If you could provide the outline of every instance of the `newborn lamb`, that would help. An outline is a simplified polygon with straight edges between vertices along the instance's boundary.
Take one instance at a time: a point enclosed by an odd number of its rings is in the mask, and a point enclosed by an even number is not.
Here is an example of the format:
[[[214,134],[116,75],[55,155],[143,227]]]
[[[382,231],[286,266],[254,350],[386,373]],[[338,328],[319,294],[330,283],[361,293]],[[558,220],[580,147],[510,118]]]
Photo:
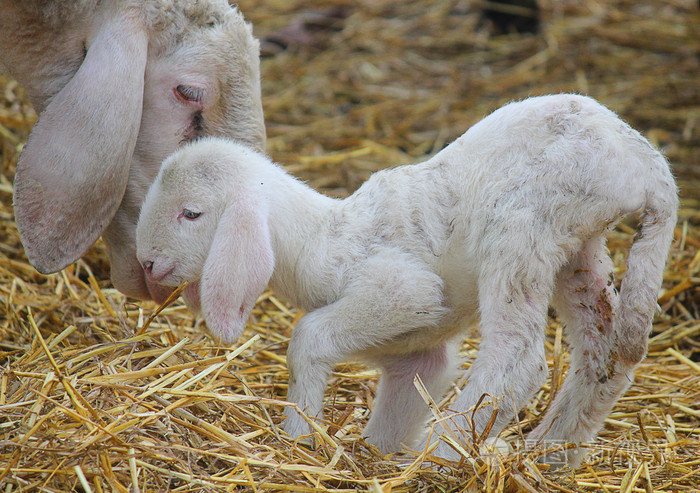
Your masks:
[[[334,363],[357,357],[382,369],[374,409],[364,434],[385,453],[418,440],[429,411],[413,384],[416,374],[436,400],[445,392],[454,375],[456,348],[465,329],[480,323],[482,342],[467,383],[447,413],[467,437],[483,432],[499,400],[490,436],[496,436],[543,385],[547,372],[543,334],[550,303],[564,324],[571,349],[571,370],[547,413],[528,438],[543,442],[583,442],[593,438],[618,398],[632,382],[634,369],[644,358],[665,263],[676,223],[677,190],[667,162],[642,136],[593,99],[574,95],[553,95],[510,104],[488,116],[427,162],[377,172],[347,200],[325,197],[289,175],[263,155],[233,142],[206,137],[168,157],[146,197],[137,229],[137,255],[151,281],[172,287],[189,280],[200,290],[202,314],[214,335],[229,343],[240,336],[256,300],[269,282],[274,291],[308,312],[296,326],[288,349],[289,400],[311,416],[320,416],[325,385]],[[607,252],[605,235],[622,217],[639,212],[639,230],[629,255],[627,272],[618,295],[613,282],[613,266]],[[292,408],[287,408],[284,429],[294,437],[311,433],[307,422]],[[577,465],[583,452],[581,448],[568,450],[564,459]],[[435,452],[448,459],[459,456],[443,442]],[[467,414],[486,392],[494,402]]]

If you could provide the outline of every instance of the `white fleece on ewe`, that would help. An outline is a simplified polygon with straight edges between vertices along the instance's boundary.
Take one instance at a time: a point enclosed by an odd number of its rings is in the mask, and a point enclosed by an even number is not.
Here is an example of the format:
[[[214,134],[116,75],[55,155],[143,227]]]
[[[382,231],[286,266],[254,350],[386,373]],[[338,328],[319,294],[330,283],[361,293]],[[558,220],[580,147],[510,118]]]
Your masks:
[[[124,293],[137,298],[164,298],[163,289],[147,284],[135,254],[135,230],[142,201],[164,158],[185,142],[207,134],[235,139],[264,150],[265,136],[259,81],[259,45],[239,11],[222,0],[0,0],[0,64],[25,87],[39,118],[20,157],[15,178],[15,210],[17,226],[30,262],[42,273],[54,272],[77,260],[102,234],[107,246],[115,286]]]
[[[288,399],[313,416],[320,416],[326,380],[334,364],[346,358],[360,358],[382,368],[375,408],[364,434],[387,453],[418,438],[429,411],[412,384],[417,373],[436,400],[443,394],[453,375],[457,343],[464,330],[480,322],[482,342],[465,387],[451,407],[454,421],[467,437],[483,431],[493,411],[490,405],[474,414],[474,423],[468,423],[466,412],[486,393],[502,400],[490,435],[495,436],[541,388],[547,373],[543,339],[548,307],[552,303],[565,325],[572,356],[570,373],[543,420],[529,436],[537,440],[582,442],[593,438],[614,404],[632,381],[634,369],[645,356],[657,295],[676,220],[677,192],[667,161],[642,136],[593,99],[574,95],[553,95],[506,105],[475,125],[461,137],[425,163],[378,171],[349,198],[337,201],[317,193],[256,152],[225,140],[203,139],[168,157],[146,198],[137,230],[138,260],[148,263],[153,281],[172,287],[184,281],[199,281],[203,314],[213,335],[232,342],[241,334],[256,298],[269,282],[274,291],[308,312],[295,327],[288,354],[290,378]],[[612,264],[605,246],[605,235],[623,216],[640,213],[639,232],[630,252],[627,273],[618,296],[612,281]],[[294,436],[310,433],[306,420],[288,407],[283,427]],[[579,448],[548,459],[580,461]],[[454,451],[442,443],[436,453],[455,458]],[[184,209],[201,215],[191,220],[182,215]]]

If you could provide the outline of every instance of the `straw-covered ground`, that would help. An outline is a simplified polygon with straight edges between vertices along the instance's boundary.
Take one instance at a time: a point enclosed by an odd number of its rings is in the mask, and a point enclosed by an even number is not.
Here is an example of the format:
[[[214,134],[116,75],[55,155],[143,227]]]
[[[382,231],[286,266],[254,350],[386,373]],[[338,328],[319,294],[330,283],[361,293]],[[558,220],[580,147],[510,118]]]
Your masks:
[[[481,21],[476,0],[364,1],[243,0],[240,5],[261,38],[269,35],[262,66],[264,99],[271,156],[317,187],[340,197],[354,190],[372,171],[390,165],[414,162],[439,150],[483,116],[508,101],[540,94],[568,91],[589,94],[616,111],[664,151],[672,163],[681,190],[682,206],[647,358],[637,372],[634,384],[613,410],[581,469],[548,472],[533,453],[514,453],[504,457],[437,464],[415,455],[383,457],[361,440],[361,430],[373,405],[378,373],[354,364],[336,366],[327,394],[326,421],[317,423],[317,448],[295,443],[279,429],[287,383],[286,348],[295,323],[303,314],[265,292],[242,339],[230,347],[217,346],[178,300],[152,319],[156,306],[126,299],[111,287],[103,247],[98,244],[78,263],[51,277],[39,275],[26,261],[13,220],[12,181],[18,154],[36,118],[21,88],[9,78],[0,78],[0,484],[3,491],[380,491],[458,491],[482,488],[488,491],[700,491],[700,322],[698,313],[700,268],[700,14],[695,0],[633,0],[541,1],[541,30],[537,33],[501,34]],[[503,436],[516,450],[543,412],[566,371],[569,353],[555,318],[548,327],[548,359],[553,377]],[[621,277],[632,230],[625,224],[610,234],[609,244]],[[464,341],[465,369],[478,346],[478,339]]]

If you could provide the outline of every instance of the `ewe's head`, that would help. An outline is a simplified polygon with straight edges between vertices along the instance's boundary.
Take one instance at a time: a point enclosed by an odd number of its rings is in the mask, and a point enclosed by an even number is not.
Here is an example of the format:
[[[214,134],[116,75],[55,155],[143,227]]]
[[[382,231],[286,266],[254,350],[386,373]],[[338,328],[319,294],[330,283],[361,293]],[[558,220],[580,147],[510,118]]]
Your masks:
[[[219,136],[243,142],[263,151],[265,136],[259,77],[259,44],[240,12],[225,0],[75,1],[0,1],[5,10],[18,17],[17,26],[4,26],[0,33],[0,59],[28,89],[33,104],[41,115],[21,155],[15,179],[15,211],[17,225],[29,260],[43,273],[56,272],[76,260],[101,236],[107,247],[114,286],[125,294],[141,299],[158,298],[137,261],[134,237],[141,204],[164,159],[183,144],[204,136]]]
[[[167,155],[182,144],[204,136],[218,136],[242,142],[260,150],[264,149],[266,139],[261,101],[259,65],[259,43],[253,36],[251,27],[236,8],[231,8],[226,0],[209,0],[202,2],[190,2],[179,0],[178,6],[170,15],[163,13],[161,5],[144,6],[148,24],[152,24],[157,32],[151,35],[145,78],[143,117],[135,157],[139,161],[159,165]]]

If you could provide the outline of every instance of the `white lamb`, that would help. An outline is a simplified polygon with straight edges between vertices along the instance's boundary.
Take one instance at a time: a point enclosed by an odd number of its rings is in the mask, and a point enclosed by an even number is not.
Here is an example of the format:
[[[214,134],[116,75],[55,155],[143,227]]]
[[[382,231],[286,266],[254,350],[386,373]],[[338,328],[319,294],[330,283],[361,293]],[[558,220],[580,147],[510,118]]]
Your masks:
[[[528,438],[579,443],[592,439],[619,397],[631,383],[635,367],[644,359],[664,266],[676,223],[677,191],[667,161],[642,136],[593,99],[575,95],[553,95],[510,104],[488,116],[427,162],[377,172],[347,200],[325,197],[289,175],[263,155],[233,142],[205,138],[168,157],[146,198],[137,229],[138,257],[151,281],[172,287],[188,280],[201,290],[201,310],[212,333],[227,342],[241,335],[254,303],[269,282],[274,291],[308,312],[295,327],[287,356],[290,376],[288,399],[311,416],[321,416],[324,387],[335,362],[356,357],[383,369],[374,409],[364,434],[384,452],[398,451],[402,443],[415,444],[429,411],[413,384],[416,374],[435,398],[442,396],[454,374],[456,346],[466,328],[481,323],[482,342],[467,384],[451,406],[455,423],[462,429],[482,433],[493,411],[491,404],[473,414],[467,412],[486,393],[501,400],[490,434],[495,437],[542,386],[547,373],[543,331],[550,302],[564,323],[571,348],[571,370],[547,413]],[[623,217],[639,212],[640,223],[619,295],[614,286],[604,235]],[[293,437],[310,433],[307,422],[290,407],[283,426]],[[574,465],[581,460],[582,448],[569,450],[564,458]],[[456,458],[454,450],[441,442],[436,454]]]

